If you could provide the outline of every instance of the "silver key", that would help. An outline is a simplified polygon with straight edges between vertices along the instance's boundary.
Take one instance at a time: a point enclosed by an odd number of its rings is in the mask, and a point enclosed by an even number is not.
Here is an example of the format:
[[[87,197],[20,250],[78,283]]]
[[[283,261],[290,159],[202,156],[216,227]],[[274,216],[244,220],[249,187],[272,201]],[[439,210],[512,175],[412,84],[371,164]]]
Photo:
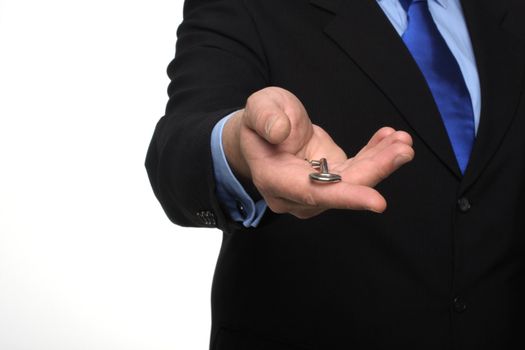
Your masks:
[[[316,182],[331,183],[339,182],[342,180],[341,176],[337,174],[329,173],[327,162],[326,158],[321,158],[319,161],[315,160],[310,161],[310,163],[315,169],[319,169],[320,172],[311,173],[309,176],[311,180],[318,181]]]

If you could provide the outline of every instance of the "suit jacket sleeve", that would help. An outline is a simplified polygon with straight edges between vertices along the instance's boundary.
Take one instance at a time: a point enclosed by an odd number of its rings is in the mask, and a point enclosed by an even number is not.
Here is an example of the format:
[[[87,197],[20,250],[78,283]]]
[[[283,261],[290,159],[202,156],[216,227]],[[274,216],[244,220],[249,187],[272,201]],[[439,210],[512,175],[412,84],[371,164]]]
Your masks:
[[[210,145],[211,132],[216,123],[228,113],[243,107],[248,96],[254,92],[268,85],[269,75],[256,27],[242,0],[187,0],[184,7],[184,22],[179,26],[175,57],[168,67],[168,74],[171,80],[168,90],[169,100],[165,113],[156,126],[146,157],[146,167],[153,190],[170,220],[181,226],[211,226],[204,223],[198,214],[208,210],[214,213],[217,227],[227,230],[229,225],[235,225],[222,210],[216,197]]]

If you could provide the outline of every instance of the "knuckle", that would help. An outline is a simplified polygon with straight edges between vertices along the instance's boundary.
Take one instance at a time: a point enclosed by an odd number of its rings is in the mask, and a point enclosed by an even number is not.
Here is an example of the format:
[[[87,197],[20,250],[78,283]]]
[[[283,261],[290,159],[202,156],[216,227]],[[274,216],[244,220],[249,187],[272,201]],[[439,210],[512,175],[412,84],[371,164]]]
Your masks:
[[[398,131],[398,138],[402,141],[408,144],[411,144],[412,142],[412,138],[410,134],[404,131]]]
[[[387,136],[395,132],[395,130],[393,128],[389,127],[383,127],[377,131],[380,136]]]
[[[403,131],[397,131],[393,134],[394,142],[400,142],[406,144],[411,144],[412,140],[410,135],[407,133]]]
[[[411,152],[411,147],[403,143],[397,142],[392,145],[392,149],[394,153],[394,154],[398,155],[403,154],[407,154]]]

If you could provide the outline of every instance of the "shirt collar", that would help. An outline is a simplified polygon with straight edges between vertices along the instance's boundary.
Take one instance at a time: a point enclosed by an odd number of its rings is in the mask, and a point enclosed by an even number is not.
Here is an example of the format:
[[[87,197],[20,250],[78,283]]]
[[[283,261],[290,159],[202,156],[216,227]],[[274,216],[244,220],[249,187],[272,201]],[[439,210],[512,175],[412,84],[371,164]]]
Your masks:
[[[436,2],[444,8],[447,8],[448,2],[450,0],[428,0],[430,1],[434,1]],[[383,1],[385,0],[376,0],[379,2]]]

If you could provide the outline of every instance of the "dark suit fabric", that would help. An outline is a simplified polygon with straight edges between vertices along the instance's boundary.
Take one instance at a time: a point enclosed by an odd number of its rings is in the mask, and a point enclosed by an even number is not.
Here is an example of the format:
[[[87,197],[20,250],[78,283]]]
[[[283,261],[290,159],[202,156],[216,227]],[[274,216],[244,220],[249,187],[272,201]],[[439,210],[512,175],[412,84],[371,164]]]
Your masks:
[[[423,77],[395,31],[374,0],[187,0],[185,7],[185,19],[178,32],[177,54],[168,71],[172,80],[166,114],[157,125],[146,161],[153,188],[170,220],[182,226],[205,226],[196,214],[203,210],[213,211],[224,236],[213,284],[211,348],[215,350],[276,349],[524,349],[525,258],[525,99],[523,95],[525,60],[525,6],[521,0],[463,0],[462,5],[474,48],[482,90],[481,120],[471,161],[465,175],[461,176],[439,115]],[[414,139],[415,159],[377,186],[389,203],[385,214],[356,211],[330,210],[310,220],[300,220],[290,215],[277,215],[268,210],[257,229],[247,229],[228,219],[216,198],[210,151],[210,132],[217,121],[230,112],[242,107],[250,94],[269,85],[291,90],[304,104],[312,121],[325,129],[349,156],[356,153],[376,130],[386,125],[409,132]]]

